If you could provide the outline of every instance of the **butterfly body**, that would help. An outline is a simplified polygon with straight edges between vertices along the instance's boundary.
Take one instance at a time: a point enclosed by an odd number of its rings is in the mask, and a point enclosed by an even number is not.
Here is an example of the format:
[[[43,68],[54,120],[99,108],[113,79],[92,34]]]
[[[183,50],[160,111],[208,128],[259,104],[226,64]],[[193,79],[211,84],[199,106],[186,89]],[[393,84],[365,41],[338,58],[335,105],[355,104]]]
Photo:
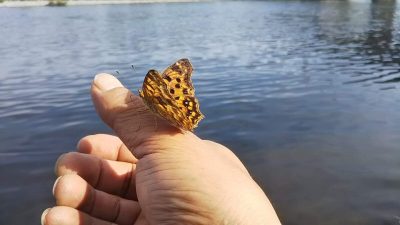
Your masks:
[[[195,91],[192,83],[191,76],[193,69],[192,65],[188,59],[181,59],[170,66],[161,74],[155,70],[149,70],[144,80],[142,88],[139,92],[140,96],[152,112],[165,119],[177,128],[192,131],[204,117],[199,108],[199,103],[195,95]]]

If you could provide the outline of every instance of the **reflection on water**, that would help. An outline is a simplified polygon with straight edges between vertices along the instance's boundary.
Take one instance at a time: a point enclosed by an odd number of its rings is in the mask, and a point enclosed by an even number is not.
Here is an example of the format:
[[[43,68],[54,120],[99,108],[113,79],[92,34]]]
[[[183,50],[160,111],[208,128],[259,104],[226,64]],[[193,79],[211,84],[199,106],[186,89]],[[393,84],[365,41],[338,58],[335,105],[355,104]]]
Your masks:
[[[272,200],[284,224],[397,224],[400,205],[400,154],[398,150],[400,127],[400,101],[398,90],[400,54],[399,10],[394,1],[365,3],[356,1],[326,2],[256,2],[234,2],[126,5],[54,8],[0,9],[0,32],[0,53],[0,129],[0,178],[4,181],[0,187],[0,224],[30,224],[33,217],[39,221],[41,210],[53,204],[50,194],[53,180],[52,169],[55,160],[59,154],[72,150],[81,136],[101,132],[111,132],[98,119],[92,107],[88,90],[93,74],[102,71],[115,73],[132,90],[138,89],[147,70],[151,68],[161,69],[180,57],[189,57],[195,67],[194,83],[206,118],[196,132],[203,138],[216,140],[232,148],[244,162]],[[134,72],[130,67],[131,63],[136,67]]]
[[[372,74],[370,70],[362,71],[358,69],[352,71],[350,76],[355,78],[344,82],[346,84],[361,83],[365,85],[372,83],[393,83],[400,80],[399,70],[398,65],[400,61],[398,35],[398,23],[395,19],[397,12],[395,1],[389,1],[384,4],[379,4],[379,2],[374,2],[371,4],[333,4],[336,10],[329,9],[321,12],[324,14],[324,22],[323,32],[319,37],[331,41],[341,46],[352,46],[348,49],[351,53],[344,58],[352,60],[351,66],[357,66],[376,67]],[[394,88],[394,86],[389,85],[381,88],[386,89]]]

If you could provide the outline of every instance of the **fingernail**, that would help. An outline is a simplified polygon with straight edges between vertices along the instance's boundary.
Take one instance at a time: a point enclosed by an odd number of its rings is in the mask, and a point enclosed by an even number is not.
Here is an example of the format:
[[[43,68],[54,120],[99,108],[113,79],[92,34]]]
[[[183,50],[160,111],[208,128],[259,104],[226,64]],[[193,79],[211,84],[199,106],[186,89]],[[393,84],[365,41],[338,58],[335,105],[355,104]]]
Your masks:
[[[54,197],[54,195],[55,189],[57,185],[57,184],[62,176],[61,176],[57,178],[53,186],[52,191]]]
[[[55,164],[54,168],[54,172],[57,177],[58,175],[59,163],[60,163],[62,159],[65,155],[67,153],[63,153],[65,154],[60,155]]]
[[[44,210],[41,216],[41,224],[44,225],[45,225],[45,218],[48,213],[50,210],[50,208],[46,208],[48,209]]]
[[[107,91],[117,87],[123,87],[123,86],[119,80],[113,76],[109,74],[101,73],[102,74],[97,74],[94,79],[94,85],[100,89],[102,91]]]

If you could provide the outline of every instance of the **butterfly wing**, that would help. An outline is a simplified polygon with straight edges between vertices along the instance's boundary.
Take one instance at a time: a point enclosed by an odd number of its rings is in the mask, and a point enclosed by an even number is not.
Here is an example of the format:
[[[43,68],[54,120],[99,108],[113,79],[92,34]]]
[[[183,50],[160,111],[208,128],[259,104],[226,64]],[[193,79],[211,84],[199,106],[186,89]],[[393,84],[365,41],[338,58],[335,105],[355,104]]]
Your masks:
[[[179,110],[183,112],[186,118],[186,119],[182,121],[185,129],[189,130],[193,130],[194,127],[195,129],[200,121],[204,116],[200,111],[199,107],[199,103],[195,95],[195,90],[192,83],[191,77],[193,70],[192,65],[188,59],[180,59],[175,63],[170,66],[163,72],[162,77],[166,85],[167,91],[171,96],[171,99],[179,106]]]
[[[167,85],[162,78],[159,72],[155,70],[150,70],[145,77],[142,88],[139,92],[140,97],[144,100],[145,103],[150,109],[152,111],[163,118],[167,120],[175,126],[179,128],[183,127],[186,128],[181,121],[185,120],[186,118],[185,114],[181,111],[175,101],[173,101],[172,97],[168,92]]]

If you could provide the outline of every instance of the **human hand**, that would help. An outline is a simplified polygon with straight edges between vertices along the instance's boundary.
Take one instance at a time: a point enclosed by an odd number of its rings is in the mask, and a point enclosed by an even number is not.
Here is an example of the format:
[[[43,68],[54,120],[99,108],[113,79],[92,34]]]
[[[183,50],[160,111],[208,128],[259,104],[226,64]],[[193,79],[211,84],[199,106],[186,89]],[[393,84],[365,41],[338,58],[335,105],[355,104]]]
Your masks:
[[[92,86],[92,96],[95,107],[102,120],[114,130],[118,137],[102,134],[85,137],[78,143],[78,153],[68,153],[61,156],[56,164],[56,173],[59,177],[55,183],[53,191],[57,206],[46,210],[42,216],[42,224],[50,225],[57,224],[121,224],[149,225],[170,224],[252,224],[281,224],[267,197],[254,181],[238,158],[227,148],[214,142],[200,139],[191,132],[181,132],[150,112],[139,98],[123,87],[121,83],[111,75],[101,74],[96,76]]]

